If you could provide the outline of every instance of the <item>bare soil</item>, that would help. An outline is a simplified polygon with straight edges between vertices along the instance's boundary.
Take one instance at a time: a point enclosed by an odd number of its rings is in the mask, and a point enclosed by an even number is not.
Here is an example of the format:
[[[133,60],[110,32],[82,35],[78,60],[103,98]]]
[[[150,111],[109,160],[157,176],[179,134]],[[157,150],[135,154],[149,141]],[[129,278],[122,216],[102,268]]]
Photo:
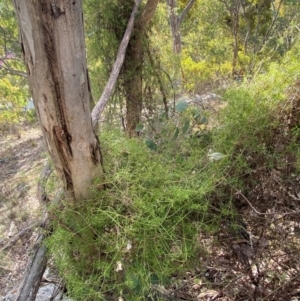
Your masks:
[[[30,250],[37,234],[34,228],[19,239],[7,250],[1,250],[9,242],[20,232],[42,218],[42,215],[37,197],[37,183],[40,172],[46,159],[46,152],[44,142],[41,131],[38,127],[19,129],[16,134],[0,136],[0,241],[0,296],[4,296],[16,286],[21,279],[30,255]]]

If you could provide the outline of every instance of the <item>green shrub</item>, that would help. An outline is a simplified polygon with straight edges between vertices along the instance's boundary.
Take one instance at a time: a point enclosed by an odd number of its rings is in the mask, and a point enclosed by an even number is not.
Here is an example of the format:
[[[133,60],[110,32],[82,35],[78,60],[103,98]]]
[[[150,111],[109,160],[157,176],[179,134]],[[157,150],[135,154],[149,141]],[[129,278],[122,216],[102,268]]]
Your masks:
[[[235,224],[239,219],[234,206],[235,193],[239,190],[251,189],[257,180],[252,174],[260,168],[273,168],[282,163],[286,152],[293,152],[299,157],[299,126],[288,127],[285,116],[290,116],[293,102],[288,101],[289,89],[300,76],[300,65],[293,52],[285,60],[281,65],[271,65],[269,73],[258,77],[251,83],[246,83],[236,88],[228,89],[224,96],[227,105],[220,112],[220,117],[213,129],[206,129],[201,136],[190,135],[189,129],[185,129],[186,120],[195,115],[193,110],[185,109],[186,105],[180,105],[176,108],[179,113],[176,119],[162,122],[159,134],[148,137],[151,133],[144,133],[143,139],[129,139],[122,133],[116,130],[103,129],[100,139],[103,152],[105,175],[105,191],[95,191],[91,200],[76,204],[74,208],[51,207],[50,212],[54,225],[54,232],[48,241],[48,245],[61,274],[65,279],[70,295],[77,300],[105,300],[112,294],[115,299],[122,295],[128,300],[144,300],[149,293],[152,284],[170,284],[173,275],[179,275],[182,271],[199,264],[199,257],[204,250],[199,239],[199,232],[204,231],[211,233],[217,231],[222,220],[230,221],[228,231],[237,232]],[[276,143],[284,136],[284,152],[277,152]]]
[[[24,107],[26,103],[26,99],[28,98],[28,93],[27,89],[23,87],[19,87],[19,83],[13,78],[8,76],[0,81],[0,132],[4,132],[9,131],[11,127],[13,127],[17,124],[27,119],[26,113],[24,111]]]
[[[130,140],[118,132],[104,132],[101,137],[106,174],[105,184],[106,188],[103,192],[94,191],[94,198],[71,209],[66,208],[62,211],[52,208],[51,212],[54,217],[56,230],[49,240],[49,246],[62,274],[66,279],[69,291],[78,300],[101,300],[106,291],[114,292],[117,296],[122,291],[128,300],[143,300],[154,280],[162,282],[170,278],[172,274],[177,273],[197,259],[201,249],[197,239],[197,234],[208,210],[208,201],[205,196],[213,183],[203,181],[203,176],[198,174],[202,164],[203,150],[194,149],[184,161],[178,159],[181,150],[174,149],[171,157],[169,152],[153,152],[138,140]],[[116,272],[117,265],[122,265],[122,271]]]

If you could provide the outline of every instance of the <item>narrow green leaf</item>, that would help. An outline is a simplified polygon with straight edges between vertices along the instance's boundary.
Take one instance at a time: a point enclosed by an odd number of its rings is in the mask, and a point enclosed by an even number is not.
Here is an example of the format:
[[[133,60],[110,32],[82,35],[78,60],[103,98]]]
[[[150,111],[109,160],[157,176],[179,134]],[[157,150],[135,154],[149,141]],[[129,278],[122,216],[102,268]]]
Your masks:
[[[196,120],[200,117],[201,113],[200,111],[198,112],[195,114],[194,114],[193,118]]]
[[[179,134],[179,129],[177,126],[176,128],[173,139],[175,140],[175,138],[176,140]]]
[[[184,125],[182,129],[182,133],[183,135],[186,134],[186,133],[188,130],[190,126],[190,124],[189,120],[186,120]]]

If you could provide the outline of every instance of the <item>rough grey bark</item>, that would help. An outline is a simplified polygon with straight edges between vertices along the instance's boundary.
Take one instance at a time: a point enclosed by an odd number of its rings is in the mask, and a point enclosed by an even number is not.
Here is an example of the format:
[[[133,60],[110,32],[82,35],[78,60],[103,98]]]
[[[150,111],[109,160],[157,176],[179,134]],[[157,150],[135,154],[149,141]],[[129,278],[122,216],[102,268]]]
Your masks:
[[[46,143],[56,170],[63,180],[67,197],[71,199],[83,199],[88,197],[89,189],[95,178],[101,177],[102,173],[101,156],[99,142],[93,130],[90,109],[90,93],[88,81],[83,25],[82,0],[57,0],[53,1],[43,0],[38,1],[26,0],[13,0],[19,25],[25,63],[27,70],[30,88],[35,106]]]

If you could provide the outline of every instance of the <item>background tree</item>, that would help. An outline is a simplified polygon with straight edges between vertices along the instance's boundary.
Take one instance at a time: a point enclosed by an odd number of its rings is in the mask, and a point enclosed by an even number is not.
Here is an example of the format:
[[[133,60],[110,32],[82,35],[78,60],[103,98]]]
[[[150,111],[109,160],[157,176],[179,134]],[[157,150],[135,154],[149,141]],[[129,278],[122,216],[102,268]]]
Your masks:
[[[181,27],[182,23],[189,11],[192,7],[196,0],[190,0],[179,13],[180,9],[178,4],[176,0],[167,0],[167,2],[169,13],[169,19],[173,42],[173,51],[176,55],[181,53]],[[180,4],[182,4],[181,1]]]
[[[0,5],[0,12],[1,16],[0,23],[0,40],[1,44],[0,49],[0,77],[3,77],[8,74],[22,77],[27,78],[26,72],[25,72],[21,54],[21,50],[20,45],[18,39],[18,29],[16,25],[15,19],[15,15],[12,3],[8,0],[3,0]]]
[[[282,36],[286,35],[287,31],[291,24],[291,19],[288,15],[283,13],[283,9],[287,4],[287,8],[291,4],[282,0],[277,1],[265,0],[247,1],[223,0],[219,0],[224,6],[227,12],[224,19],[227,25],[231,30],[233,42],[232,74],[237,77],[246,71],[249,73],[253,72],[256,64],[263,59],[267,59],[267,52],[278,57],[279,52],[278,43]],[[295,17],[299,8],[293,2],[294,15]]]
[[[136,126],[141,122],[141,117],[143,98],[143,85],[144,55],[147,36],[146,34],[148,26],[154,14],[159,0],[148,0],[140,10],[139,15],[135,23],[132,36],[126,52],[125,62],[121,74],[121,78],[116,89],[118,97],[118,105],[123,109],[123,101],[125,97],[126,109],[126,116],[124,126],[129,136],[132,137],[137,135]],[[94,35],[95,39],[92,45],[93,58],[101,62],[101,66],[103,66],[106,74],[110,73],[110,67],[116,55],[117,49],[125,31],[126,25],[133,7],[135,1],[113,1],[98,3],[100,2],[89,1],[86,6],[88,10],[94,9],[92,27],[88,26],[88,31],[91,30]]]
[[[202,0],[196,3],[196,11],[201,13],[194,14],[195,9],[191,10],[192,25],[189,25],[189,19],[183,24],[192,27],[185,31],[185,37],[182,49],[182,60],[181,65],[183,76],[183,83],[186,90],[208,91],[215,87],[219,87],[229,82],[232,77],[237,81],[242,81],[245,73],[250,79],[255,73],[266,72],[270,62],[282,59],[282,57],[297,40],[298,33],[297,26],[299,22],[299,2],[291,1],[251,1],[215,0],[210,1]]]
[[[134,28],[132,37],[127,48],[126,57],[123,68],[123,82],[126,99],[126,130],[130,138],[137,135],[136,127],[141,121],[141,117],[143,105],[143,67],[145,48],[146,32],[148,25],[154,14],[159,0],[148,0],[139,17],[138,17]]]
[[[17,124],[21,121],[26,120],[26,112],[24,112],[24,107],[25,107],[29,97],[28,92],[27,75],[25,71],[21,54],[21,48],[18,39],[18,29],[15,20],[15,16],[13,6],[11,1],[5,0],[0,3],[0,70],[0,131],[4,132],[8,130],[12,130],[16,124]]]

